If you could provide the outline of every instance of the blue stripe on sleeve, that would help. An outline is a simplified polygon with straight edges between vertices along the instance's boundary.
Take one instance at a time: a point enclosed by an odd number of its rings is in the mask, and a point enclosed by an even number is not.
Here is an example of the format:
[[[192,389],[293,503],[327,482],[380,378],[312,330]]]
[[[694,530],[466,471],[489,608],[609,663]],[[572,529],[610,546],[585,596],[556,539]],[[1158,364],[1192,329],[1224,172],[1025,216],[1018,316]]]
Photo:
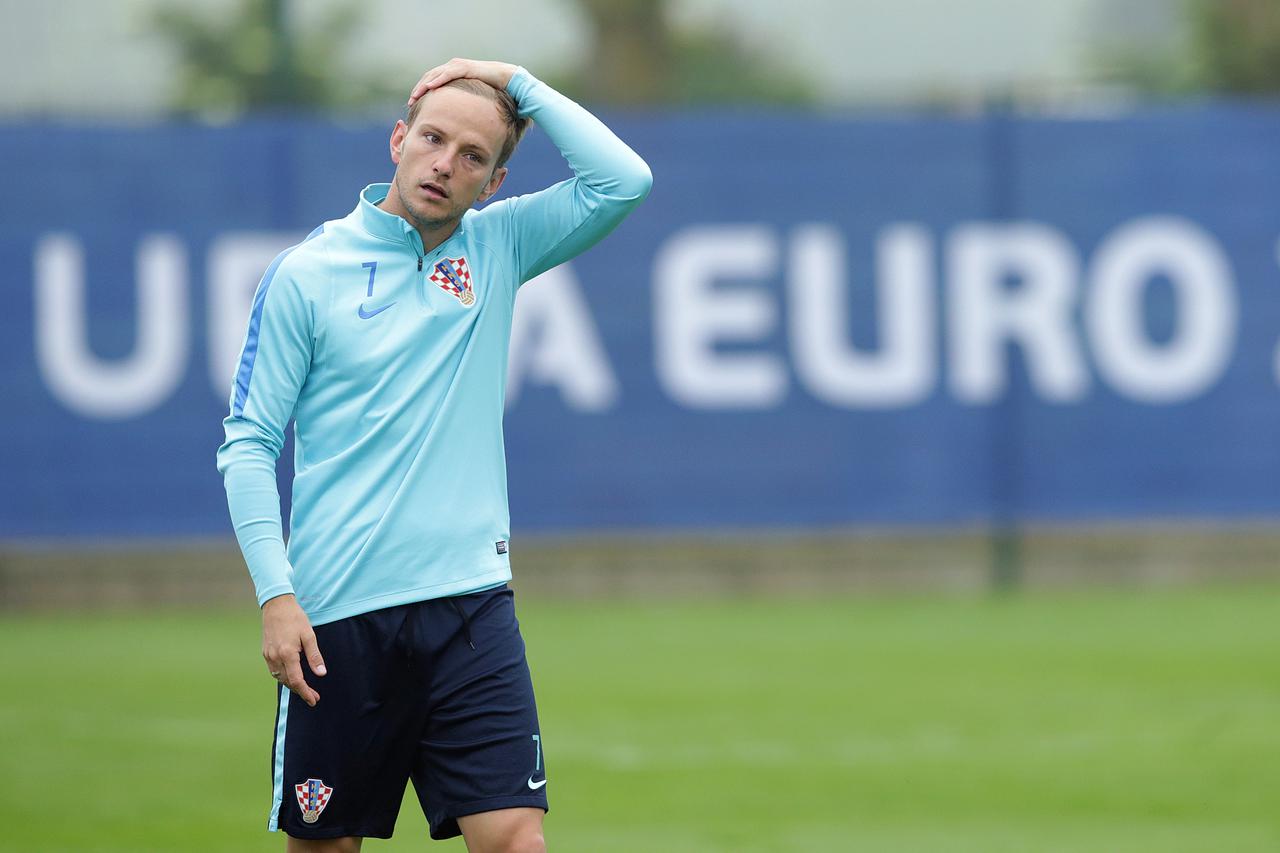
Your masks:
[[[262,315],[267,292],[281,262],[296,248],[300,243],[287,249],[277,256],[266,271],[256,291],[250,318],[246,341],[235,380],[235,397],[232,408],[232,414],[237,417],[241,417],[246,403],[257,351]],[[302,244],[323,233],[325,225],[321,224],[302,241]]]

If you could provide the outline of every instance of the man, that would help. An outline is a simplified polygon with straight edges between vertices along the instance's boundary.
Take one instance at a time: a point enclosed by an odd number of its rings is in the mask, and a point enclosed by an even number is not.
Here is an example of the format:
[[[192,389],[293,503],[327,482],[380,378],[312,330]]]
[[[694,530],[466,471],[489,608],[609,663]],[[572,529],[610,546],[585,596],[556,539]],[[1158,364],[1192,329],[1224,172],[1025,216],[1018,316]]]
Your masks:
[[[647,195],[652,177],[641,159],[589,113],[512,64],[454,59],[427,72],[412,91],[409,114],[391,133],[392,183],[367,186],[350,216],[323,224],[270,265],[256,293],[218,457],[234,527],[263,609],[263,657],[280,686],[273,752],[273,795],[268,828],[287,832],[289,851],[354,851],[363,837],[390,837],[407,781],[411,779],[436,839],[462,834],[470,851],[543,851],[542,820],[547,806],[545,765],[529,673],[509,591],[509,528],[501,418],[513,303],[519,284],[589,248],[615,227]],[[532,118],[562,151],[576,176],[542,191],[471,210],[497,193],[507,172],[505,163]],[[296,442],[292,529],[287,551],[282,536],[274,466],[292,417]]]

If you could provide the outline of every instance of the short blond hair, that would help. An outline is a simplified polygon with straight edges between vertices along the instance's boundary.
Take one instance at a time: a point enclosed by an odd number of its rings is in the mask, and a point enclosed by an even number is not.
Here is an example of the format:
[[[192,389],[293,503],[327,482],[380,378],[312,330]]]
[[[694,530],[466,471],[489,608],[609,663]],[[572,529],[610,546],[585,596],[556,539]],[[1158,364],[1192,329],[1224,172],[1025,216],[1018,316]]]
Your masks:
[[[469,78],[455,78],[439,88],[453,87],[489,99],[494,102],[502,119],[507,127],[507,133],[494,168],[501,168],[509,159],[530,124],[530,120],[519,115],[518,104],[507,91],[498,89],[480,80]],[[408,127],[412,128],[423,103],[430,94],[430,90],[408,108],[405,121]]]

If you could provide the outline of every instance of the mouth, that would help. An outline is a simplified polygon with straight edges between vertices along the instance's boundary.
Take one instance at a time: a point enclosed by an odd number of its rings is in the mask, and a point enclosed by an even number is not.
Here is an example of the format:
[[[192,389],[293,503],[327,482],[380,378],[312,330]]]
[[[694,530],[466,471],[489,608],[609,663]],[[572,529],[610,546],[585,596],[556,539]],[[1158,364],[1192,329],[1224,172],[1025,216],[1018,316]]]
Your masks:
[[[444,188],[438,184],[433,182],[421,182],[420,187],[428,197],[435,199],[444,199],[449,197],[449,193]]]

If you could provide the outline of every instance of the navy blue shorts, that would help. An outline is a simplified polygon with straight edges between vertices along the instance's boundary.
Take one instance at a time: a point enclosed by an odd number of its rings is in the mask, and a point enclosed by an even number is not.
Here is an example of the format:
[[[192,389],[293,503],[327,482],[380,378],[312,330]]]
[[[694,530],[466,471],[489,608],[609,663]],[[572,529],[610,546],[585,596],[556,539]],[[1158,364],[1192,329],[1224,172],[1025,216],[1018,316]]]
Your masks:
[[[493,590],[387,608],[315,627],[328,675],[317,679],[302,662],[309,682],[322,697],[313,709],[282,685],[279,693],[272,761],[273,795],[269,827],[305,840],[348,836],[390,838],[407,785],[411,779],[435,840],[460,835],[457,817],[516,806],[547,809],[545,765],[531,680],[510,589],[505,586]]]

